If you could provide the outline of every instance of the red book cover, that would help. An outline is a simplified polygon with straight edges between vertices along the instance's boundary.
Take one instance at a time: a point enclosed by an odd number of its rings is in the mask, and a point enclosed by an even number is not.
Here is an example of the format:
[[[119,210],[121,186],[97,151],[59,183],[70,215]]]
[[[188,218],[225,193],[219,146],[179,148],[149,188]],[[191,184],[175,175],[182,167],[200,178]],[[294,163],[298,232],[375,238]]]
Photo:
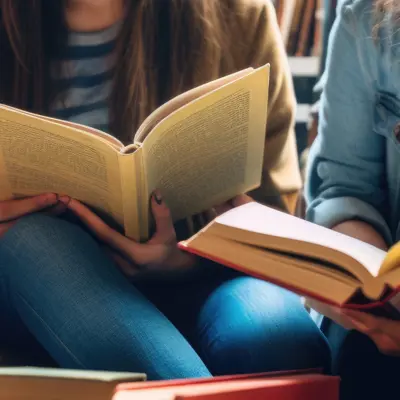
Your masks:
[[[286,372],[271,374],[261,374],[230,376],[201,379],[193,379],[127,384],[122,384],[117,387],[113,400],[156,400],[161,399],[178,400],[262,400],[269,398],[276,400],[339,400],[339,378],[327,376],[316,373],[309,373],[305,372]]]
[[[391,304],[391,300],[400,294],[400,287],[396,290],[390,290],[382,300],[367,303],[359,302],[351,302],[343,306],[343,308],[365,311],[369,312],[378,316],[390,318],[396,320],[400,320],[400,311]],[[218,264],[224,265],[224,266],[247,274],[261,280],[266,280],[265,276],[258,274],[256,274],[241,266],[227,261],[223,259],[211,256],[205,252],[201,252],[190,247],[184,242],[178,243],[178,248],[184,251],[195,255],[204,259],[208,259]],[[323,303],[339,307],[340,305],[326,299],[322,296],[316,293],[298,290],[298,288],[287,284],[281,280],[269,278],[269,282],[303,296],[309,297],[317,300]]]
[[[288,376],[307,375],[313,374],[318,375],[322,373],[321,369],[315,368],[317,369],[296,370],[282,371],[248,374],[226,375],[207,378],[177,379],[172,380],[150,381],[126,383],[122,383],[118,385],[117,389],[120,390],[140,389],[179,386],[191,384],[206,384],[212,382],[219,382],[234,381],[249,379],[284,377]]]
[[[296,380],[290,383],[283,384],[278,381],[272,386],[259,387],[253,388],[230,390],[223,390],[215,393],[187,395],[178,395],[173,400],[264,400],[268,399],[279,400],[339,400],[339,378],[322,376],[309,376],[309,379],[300,380]]]

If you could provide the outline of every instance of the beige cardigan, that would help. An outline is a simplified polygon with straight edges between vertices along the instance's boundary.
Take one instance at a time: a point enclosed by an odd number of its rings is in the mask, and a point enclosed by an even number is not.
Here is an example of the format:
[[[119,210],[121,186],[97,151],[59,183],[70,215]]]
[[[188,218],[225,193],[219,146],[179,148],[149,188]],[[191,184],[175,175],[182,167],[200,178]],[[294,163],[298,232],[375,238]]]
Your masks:
[[[298,164],[296,142],[294,129],[295,101],[293,85],[286,54],[278,25],[274,5],[268,0],[238,0],[238,26],[230,35],[232,39],[232,46],[230,50],[241,68],[262,66],[267,63],[271,64],[268,117],[262,185],[259,189],[249,194],[256,200],[266,204],[272,205],[293,213],[295,209],[298,195],[302,182]]]

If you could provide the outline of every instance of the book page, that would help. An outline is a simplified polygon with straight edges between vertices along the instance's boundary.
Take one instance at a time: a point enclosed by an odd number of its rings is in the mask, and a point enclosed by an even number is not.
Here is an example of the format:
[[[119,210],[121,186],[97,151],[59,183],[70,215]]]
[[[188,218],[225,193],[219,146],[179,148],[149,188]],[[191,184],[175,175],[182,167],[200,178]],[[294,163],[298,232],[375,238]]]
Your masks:
[[[266,127],[269,74],[269,66],[265,66],[252,73],[214,91],[190,103],[169,116],[152,131],[143,143],[144,165],[146,173],[148,195],[157,188],[161,190],[171,211],[174,220],[185,218],[228,200],[238,194],[247,192],[259,186],[261,181]]]
[[[118,153],[111,145],[87,133],[23,113],[8,109],[0,108],[0,200],[29,196],[47,192],[65,194],[84,202],[106,216],[110,216],[119,224],[123,224],[123,213],[121,197],[121,182],[119,172]]]
[[[38,378],[49,379],[62,379],[76,381],[87,381],[110,382],[120,383],[141,381],[145,380],[145,375],[140,373],[134,373],[103,371],[81,370],[64,369],[40,367],[1,367],[0,372],[0,376],[3,377]]]
[[[339,265],[343,268],[353,273],[361,282],[365,282],[372,277],[377,277],[386,254],[387,253],[366,243],[310,222],[253,202],[237,208],[217,217],[215,221],[218,226],[219,234],[227,234],[231,231],[233,236],[238,234],[229,229],[222,229],[223,227],[234,228],[244,231],[241,240],[247,236],[249,241],[258,240],[256,236],[250,236],[249,233],[257,233],[265,236],[259,236],[260,245],[273,249],[316,258]]]
[[[36,114],[32,113],[5,105],[0,103],[0,108],[12,110],[26,115],[31,116],[55,123],[71,127],[79,130],[84,131],[96,136],[101,140],[103,140],[109,143],[119,151],[123,149],[124,147],[123,143],[119,140],[111,135],[107,133],[94,128],[66,120],[62,120],[46,116]]]
[[[211,92],[216,89],[235,80],[247,75],[253,71],[253,68],[249,68],[205,84],[192,89],[172,99],[157,109],[144,121],[138,130],[134,139],[135,142],[143,142],[152,129],[160,123],[165,118],[185,105],[206,94]]]

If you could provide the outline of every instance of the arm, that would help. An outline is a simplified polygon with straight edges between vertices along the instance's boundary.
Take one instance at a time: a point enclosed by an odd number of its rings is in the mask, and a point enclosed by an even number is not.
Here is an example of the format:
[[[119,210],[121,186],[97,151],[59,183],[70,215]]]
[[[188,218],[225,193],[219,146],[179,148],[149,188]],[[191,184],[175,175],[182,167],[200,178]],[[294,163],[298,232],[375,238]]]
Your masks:
[[[274,7],[270,0],[243,0],[243,15],[246,15],[244,27],[247,40],[247,65],[258,67],[267,63],[271,63],[268,116],[262,184],[260,188],[249,194],[256,200],[293,213],[295,208],[299,191],[302,185],[299,168],[294,128],[295,102],[294,91],[287,58],[277,21]]]
[[[336,231],[355,238],[361,240],[385,251],[388,251],[388,246],[380,233],[369,224],[362,221],[356,220],[351,220],[340,223],[332,228]]]
[[[358,238],[381,248],[386,248],[393,240],[389,227],[384,217],[387,198],[387,188],[385,184],[385,140],[373,131],[377,75],[376,67],[379,59],[377,45],[371,37],[372,26],[368,18],[358,18],[348,4],[353,3],[345,0],[333,28],[329,44],[324,88],[321,101],[319,134],[311,149],[306,190],[308,205],[307,218],[312,221]],[[357,10],[358,15],[371,16],[371,10]]]
[[[321,100],[320,123],[318,136],[311,149],[306,194],[309,205],[307,216],[309,220],[362,240],[385,250],[393,239],[384,215],[386,203],[387,189],[385,185],[385,140],[373,131],[376,88],[376,66],[378,62],[378,55],[375,44],[371,38],[372,26],[368,23],[363,25],[350,8],[351,1],[345,0],[334,26],[330,39],[324,89]],[[400,355],[400,322],[379,318],[360,312],[335,308],[312,301],[313,307],[348,329],[355,329],[367,335],[384,354]],[[357,15],[371,16],[370,10],[357,10]]]

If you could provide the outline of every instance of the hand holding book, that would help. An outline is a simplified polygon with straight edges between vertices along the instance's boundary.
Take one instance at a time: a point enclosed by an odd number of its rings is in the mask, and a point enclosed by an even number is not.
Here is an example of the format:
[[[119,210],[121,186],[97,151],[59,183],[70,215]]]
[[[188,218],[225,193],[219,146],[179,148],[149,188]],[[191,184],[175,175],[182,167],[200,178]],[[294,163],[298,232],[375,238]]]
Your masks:
[[[254,202],[250,202],[229,211],[218,217],[193,237],[179,244],[182,249],[284,287],[304,296],[345,309],[355,309],[382,317],[400,320],[400,308],[396,300],[400,292],[400,247],[394,246],[386,252],[362,241],[281,212]]]
[[[0,201],[0,236],[7,232],[17,221],[21,217],[37,212],[45,211],[52,215],[58,215],[64,212],[66,209],[65,203],[66,197],[58,197],[54,192],[41,195],[19,199]]]
[[[326,304],[320,302],[312,299],[307,299],[306,303],[310,307],[331,319],[347,329],[354,329],[368,336],[376,345],[383,354],[400,357],[400,321],[393,320],[374,316],[361,311],[343,309]]]
[[[109,247],[112,256],[124,274],[131,278],[141,272],[157,271],[164,272],[179,270],[189,270],[196,265],[196,256],[180,251],[177,246],[176,234],[170,212],[163,199],[160,193],[156,191],[151,197],[151,207],[156,227],[156,231],[150,240],[145,243],[139,243],[121,234],[107,225],[99,216],[94,213],[87,207],[75,199],[71,199],[67,207],[78,216],[81,220],[98,238],[103,243]]]
[[[172,220],[176,222],[200,213],[241,193],[252,191],[261,185],[268,109],[269,64],[255,70],[251,68],[243,70],[192,89],[172,99],[154,111],[132,135],[132,143],[125,145],[114,137],[92,128],[31,113],[0,104],[0,201],[33,196],[43,193],[62,193],[87,205],[112,224],[124,230],[125,236],[138,241],[148,240],[151,221],[149,199],[154,189],[161,189],[170,209]]]
[[[207,224],[213,221],[217,217],[232,209],[254,201],[251,197],[246,194],[242,194],[236,196],[228,201],[221,204],[215,206],[203,213],[202,212],[203,220],[202,227]]]

